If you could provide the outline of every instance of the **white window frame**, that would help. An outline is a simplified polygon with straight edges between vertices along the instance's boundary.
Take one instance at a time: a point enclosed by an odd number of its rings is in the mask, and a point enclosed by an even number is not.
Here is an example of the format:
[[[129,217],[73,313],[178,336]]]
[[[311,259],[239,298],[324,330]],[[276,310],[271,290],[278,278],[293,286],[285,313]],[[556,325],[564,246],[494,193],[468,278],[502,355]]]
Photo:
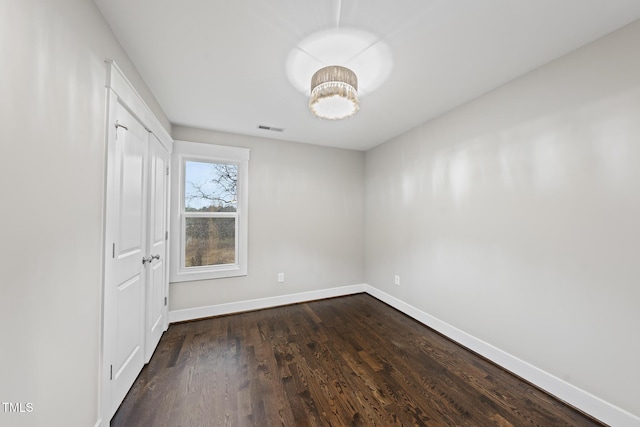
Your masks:
[[[248,231],[248,177],[249,149],[234,147],[184,141],[175,141],[173,146],[171,188],[171,257],[170,282],[182,282],[242,276],[247,275]],[[185,166],[187,161],[234,164],[238,166],[237,181],[237,209],[235,215],[230,215],[236,217],[236,262],[232,264],[217,265],[196,267],[185,267]]]

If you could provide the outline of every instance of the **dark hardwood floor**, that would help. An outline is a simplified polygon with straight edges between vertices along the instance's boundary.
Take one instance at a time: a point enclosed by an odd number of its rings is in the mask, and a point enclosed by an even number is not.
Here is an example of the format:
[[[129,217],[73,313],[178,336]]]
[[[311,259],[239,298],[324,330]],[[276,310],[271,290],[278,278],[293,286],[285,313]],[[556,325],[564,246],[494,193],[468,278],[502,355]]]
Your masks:
[[[372,297],[365,294],[350,296],[171,325],[163,337],[151,361],[143,370],[111,422],[111,426],[170,426],[539,426],[594,426],[601,425]]]

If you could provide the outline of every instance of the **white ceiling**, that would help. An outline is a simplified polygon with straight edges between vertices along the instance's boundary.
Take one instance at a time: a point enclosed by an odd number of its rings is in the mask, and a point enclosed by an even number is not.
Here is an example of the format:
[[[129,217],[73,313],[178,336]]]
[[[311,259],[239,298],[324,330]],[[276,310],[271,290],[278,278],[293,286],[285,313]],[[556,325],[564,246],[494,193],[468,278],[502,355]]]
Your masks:
[[[510,80],[640,18],[640,0],[173,0],[95,0],[116,35],[173,124],[315,144],[366,150],[499,86]],[[360,111],[352,118],[341,121],[325,121],[313,117],[308,110],[308,95],[290,82],[290,56],[304,39],[318,31],[357,29],[373,34],[377,46],[386,46],[388,55],[384,65],[388,72],[387,78],[373,91],[361,86]],[[258,129],[258,124],[286,129],[281,133]],[[319,63],[330,59],[317,58]]]

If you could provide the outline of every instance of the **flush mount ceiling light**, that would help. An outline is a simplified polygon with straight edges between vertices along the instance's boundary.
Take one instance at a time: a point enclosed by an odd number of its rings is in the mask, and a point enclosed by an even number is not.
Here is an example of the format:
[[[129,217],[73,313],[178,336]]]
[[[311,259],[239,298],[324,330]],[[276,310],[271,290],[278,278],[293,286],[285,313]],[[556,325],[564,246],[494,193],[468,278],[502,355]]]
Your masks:
[[[345,67],[334,65],[322,68],[314,73],[311,79],[311,91],[309,107],[313,114],[319,118],[331,120],[339,120],[353,116],[359,109],[359,104],[357,92],[358,85],[355,73],[349,69]]]

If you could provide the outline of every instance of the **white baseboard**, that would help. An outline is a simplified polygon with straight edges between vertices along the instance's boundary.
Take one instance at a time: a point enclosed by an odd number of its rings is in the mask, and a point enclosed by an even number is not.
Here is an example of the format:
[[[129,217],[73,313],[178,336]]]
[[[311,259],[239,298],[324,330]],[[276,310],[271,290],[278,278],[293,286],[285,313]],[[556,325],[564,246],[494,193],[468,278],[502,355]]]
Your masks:
[[[102,419],[98,419],[94,426],[95,427],[101,427],[102,423]]]
[[[640,427],[640,418],[560,379],[473,336],[392,296],[369,285],[365,285],[367,293],[442,334],[456,342],[470,349],[509,371],[584,412],[605,423],[617,427]]]
[[[366,284],[360,284],[300,293],[236,302],[208,306],[189,309],[175,310],[169,312],[169,322],[172,323],[222,315],[267,308],[328,298],[348,295],[366,292]]]

